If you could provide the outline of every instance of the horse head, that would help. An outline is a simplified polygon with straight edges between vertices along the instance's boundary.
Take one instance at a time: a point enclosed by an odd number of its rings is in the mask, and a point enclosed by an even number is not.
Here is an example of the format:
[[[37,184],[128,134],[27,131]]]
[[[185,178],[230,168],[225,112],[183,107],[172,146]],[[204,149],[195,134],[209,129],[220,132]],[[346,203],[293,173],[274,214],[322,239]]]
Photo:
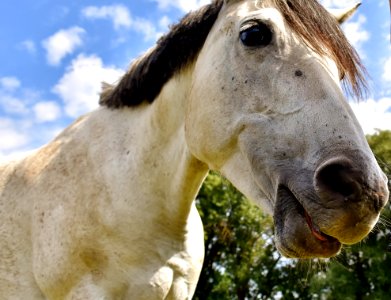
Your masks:
[[[387,178],[380,169],[366,141],[364,134],[345,97],[341,85],[343,80],[359,98],[365,84],[363,68],[357,55],[342,33],[337,21],[316,1],[248,0],[244,1],[226,0],[195,62],[186,115],[186,140],[192,154],[211,168],[220,172],[248,197],[260,205],[274,217],[277,247],[284,256],[305,258],[335,256],[343,244],[351,244],[359,242],[371,231],[388,199]],[[339,17],[344,20],[345,14]]]

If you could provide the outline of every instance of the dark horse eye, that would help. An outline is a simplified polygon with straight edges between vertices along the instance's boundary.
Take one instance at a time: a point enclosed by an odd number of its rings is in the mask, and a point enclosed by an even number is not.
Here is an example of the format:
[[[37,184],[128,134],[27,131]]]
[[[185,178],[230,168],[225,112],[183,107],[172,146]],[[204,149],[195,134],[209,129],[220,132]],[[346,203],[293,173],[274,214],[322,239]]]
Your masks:
[[[252,47],[258,47],[265,46],[269,45],[272,40],[272,36],[273,36],[272,32],[266,24],[255,22],[254,21],[249,24],[245,25],[242,29],[240,33],[240,38],[242,42],[245,46]]]

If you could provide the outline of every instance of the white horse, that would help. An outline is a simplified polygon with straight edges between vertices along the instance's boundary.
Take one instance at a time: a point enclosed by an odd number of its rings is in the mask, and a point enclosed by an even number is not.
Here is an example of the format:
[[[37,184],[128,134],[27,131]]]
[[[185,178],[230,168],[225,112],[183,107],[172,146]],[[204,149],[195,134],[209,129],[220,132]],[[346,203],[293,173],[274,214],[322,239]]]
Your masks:
[[[198,11],[188,15],[157,43],[156,47],[136,61],[117,86],[107,86],[101,96],[101,108],[78,119],[52,142],[21,160],[0,166],[0,299],[190,299],[194,292],[204,257],[202,224],[194,204],[194,199],[209,169],[219,171],[241,191],[274,216],[276,230],[276,246],[287,257],[330,257],[338,254],[341,245],[359,242],[370,232],[388,198],[387,179],[376,163],[358,123],[342,93],[339,79],[344,78],[358,95],[363,78],[359,60],[331,15],[314,0],[216,0]]]

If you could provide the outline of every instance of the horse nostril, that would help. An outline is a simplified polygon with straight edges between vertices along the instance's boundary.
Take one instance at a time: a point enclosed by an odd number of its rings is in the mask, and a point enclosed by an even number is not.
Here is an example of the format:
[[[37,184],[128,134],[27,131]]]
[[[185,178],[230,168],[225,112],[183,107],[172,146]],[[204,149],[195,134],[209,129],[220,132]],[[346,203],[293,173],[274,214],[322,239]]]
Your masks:
[[[349,162],[345,160],[335,160],[327,163],[321,166],[316,173],[315,178],[315,183],[317,187],[322,194],[328,198],[331,196],[342,196],[344,200],[360,200],[361,188],[358,182],[358,175]]]

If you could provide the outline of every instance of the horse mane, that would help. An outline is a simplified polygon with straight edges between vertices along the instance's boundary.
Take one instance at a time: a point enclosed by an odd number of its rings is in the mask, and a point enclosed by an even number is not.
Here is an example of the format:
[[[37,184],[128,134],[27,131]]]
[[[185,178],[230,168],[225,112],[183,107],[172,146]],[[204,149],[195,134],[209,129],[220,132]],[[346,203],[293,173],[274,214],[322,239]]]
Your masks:
[[[158,95],[165,84],[172,76],[194,60],[201,49],[211,29],[214,24],[225,0],[213,0],[211,4],[207,5],[196,11],[188,13],[179,23],[171,27],[170,31],[158,40],[156,46],[134,62],[127,72],[116,86],[104,84],[100,99],[100,104],[112,108],[118,108],[126,106],[135,106],[145,101],[151,103]],[[290,28],[316,53],[329,56],[335,61],[342,75],[344,85],[349,92],[358,99],[362,97],[367,89],[365,77],[366,71],[357,53],[348,41],[337,22],[317,0],[267,0],[281,12]]]
[[[368,88],[366,78],[367,72],[357,52],[349,42],[334,17],[316,0],[269,0],[274,3],[277,9],[281,12],[289,26],[314,52],[331,57],[338,66],[344,86],[347,92],[359,100],[366,95]]]
[[[156,46],[139,59],[135,61],[129,70],[122,78],[117,86],[111,87],[105,84],[100,100],[100,104],[110,107],[115,108],[126,106],[135,106],[144,101],[152,102],[158,95],[166,82],[177,72],[195,59],[203,45],[220,11],[223,4],[223,0],[216,0],[196,11],[188,13],[179,23],[171,27],[170,32],[162,37],[158,40]]]

